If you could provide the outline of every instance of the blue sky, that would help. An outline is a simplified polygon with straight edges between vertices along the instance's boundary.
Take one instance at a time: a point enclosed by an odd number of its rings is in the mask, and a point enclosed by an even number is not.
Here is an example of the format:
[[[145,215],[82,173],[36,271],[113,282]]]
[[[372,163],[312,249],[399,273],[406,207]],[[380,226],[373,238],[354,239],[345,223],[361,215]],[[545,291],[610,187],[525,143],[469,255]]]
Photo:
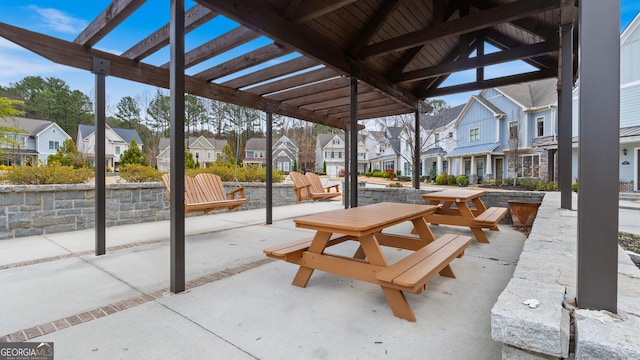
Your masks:
[[[0,5],[0,22],[6,23],[71,41],[112,1],[109,0],[66,0],[62,1],[40,0],[1,0]],[[57,77],[66,81],[72,89],[78,89],[93,98],[94,76],[88,72],[75,69],[53,63],[18,46],[0,37],[0,85],[5,86],[29,76]],[[168,0],[148,0],[141,8],[95,46],[99,49],[120,54],[152,32],[156,30],[167,22],[169,14]],[[146,94],[151,96],[156,92],[156,88],[120,79],[109,77],[107,81],[107,93],[108,111],[113,111],[118,101],[124,96],[138,97]],[[227,31],[238,25],[233,22],[220,16],[186,35],[186,46],[188,50],[204,42],[207,38]],[[640,11],[640,0],[621,0],[621,32]],[[486,69],[487,78],[504,75],[511,71],[520,71],[522,67],[529,68],[523,62],[511,64],[514,70],[509,70],[506,64]],[[237,54],[222,54],[187,71],[191,74],[204,70],[216,63],[237,56]],[[143,60],[154,65],[162,65],[168,58],[168,47]],[[452,75],[445,85],[463,82],[475,75],[473,71]],[[453,106],[466,102],[470,93],[447,96],[443,99]],[[246,51],[271,43],[267,38],[259,38],[245,45]],[[285,57],[273,60],[273,64],[299,55],[292,54]],[[187,0],[185,5],[187,9],[194,5],[193,1]]]

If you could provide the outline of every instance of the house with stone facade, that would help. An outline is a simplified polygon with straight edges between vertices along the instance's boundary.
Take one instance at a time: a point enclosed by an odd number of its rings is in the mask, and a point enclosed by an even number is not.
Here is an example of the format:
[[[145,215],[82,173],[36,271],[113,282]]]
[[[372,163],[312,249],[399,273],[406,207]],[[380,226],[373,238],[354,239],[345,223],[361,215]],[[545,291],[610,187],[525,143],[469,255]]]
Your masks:
[[[295,171],[298,163],[299,148],[286,136],[285,135],[274,141],[271,148],[273,161],[273,168],[283,172]],[[251,138],[246,142],[243,162],[243,166],[254,165],[262,169],[266,164],[266,138]]]
[[[538,81],[482,90],[479,94],[471,97],[461,111],[454,125],[455,131],[456,147],[446,154],[448,165],[448,173],[456,176],[465,175],[474,183],[490,180],[502,181],[507,178],[533,178],[545,181],[555,180],[556,175],[557,127],[557,79],[546,79]]]
[[[0,131],[0,135],[3,139],[0,143],[1,148],[0,155],[0,163],[7,165],[33,165],[46,164],[49,155],[53,155],[57,153],[58,148],[63,145],[64,141],[71,138],[59,125],[51,121],[25,118],[19,117],[9,117],[7,118],[0,118],[0,125],[5,131]]]

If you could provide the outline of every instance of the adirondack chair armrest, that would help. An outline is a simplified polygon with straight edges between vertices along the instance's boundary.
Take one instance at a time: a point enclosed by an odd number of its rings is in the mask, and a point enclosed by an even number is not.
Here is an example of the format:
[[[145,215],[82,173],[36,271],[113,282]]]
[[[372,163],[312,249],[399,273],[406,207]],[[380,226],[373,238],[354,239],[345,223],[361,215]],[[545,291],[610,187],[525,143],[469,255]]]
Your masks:
[[[339,184],[334,184],[336,185],[333,185],[325,187],[326,192],[331,192],[331,189],[334,188],[335,188],[335,192],[339,192]]]
[[[241,198],[245,198],[244,187],[240,187],[226,194],[232,199],[232,200],[236,198],[236,193],[239,193],[240,197]]]

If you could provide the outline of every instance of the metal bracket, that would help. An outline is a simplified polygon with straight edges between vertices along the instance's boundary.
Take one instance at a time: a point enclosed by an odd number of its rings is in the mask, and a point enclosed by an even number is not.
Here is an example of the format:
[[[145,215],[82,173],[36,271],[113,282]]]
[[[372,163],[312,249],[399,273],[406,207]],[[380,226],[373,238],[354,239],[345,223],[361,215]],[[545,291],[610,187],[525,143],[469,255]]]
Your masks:
[[[108,76],[110,75],[110,61],[108,60],[95,57],[93,57],[93,67],[92,71],[95,75],[96,74]]]
[[[265,105],[265,111],[269,113],[274,113],[276,112],[278,107],[277,104],[271,103],[272,102],[267,102]]]

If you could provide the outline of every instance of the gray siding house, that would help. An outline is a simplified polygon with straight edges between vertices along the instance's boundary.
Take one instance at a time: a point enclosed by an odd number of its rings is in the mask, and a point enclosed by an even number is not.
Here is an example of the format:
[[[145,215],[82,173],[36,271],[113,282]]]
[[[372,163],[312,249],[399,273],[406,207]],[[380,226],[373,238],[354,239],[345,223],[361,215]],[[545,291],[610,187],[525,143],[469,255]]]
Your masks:
[[[286,136],[282,136],[282,137],[274,141],[271,149],[272,153],[274,169],[284,172],[293,171],[298,161],[299,148]],[[250,138],[245,145],[245,155],[243,161],[243,165],[254,165],[260,168],[266,165],[266,138]]]
[[[33,165],[46,164],[48,156],[56,154],[58,149],[66,140],[72,138],[57,124],[50,121],[24,118],[20,117],[0,119],[0,126],[14,129],[17,131],[8,131],[2,135],[10,141],[2,141],[2,156],[1,163],[8,165],[14,164],[19,165]]]

